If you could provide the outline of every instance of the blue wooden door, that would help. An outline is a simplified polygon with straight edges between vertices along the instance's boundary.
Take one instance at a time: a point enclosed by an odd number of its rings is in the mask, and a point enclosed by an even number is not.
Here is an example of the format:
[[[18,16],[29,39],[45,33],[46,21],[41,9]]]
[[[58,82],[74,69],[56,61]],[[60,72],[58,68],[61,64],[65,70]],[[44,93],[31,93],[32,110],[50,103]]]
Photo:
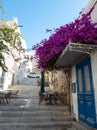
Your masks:
[[[79,119],[83,121],[92,126],[96,127],[96,118],[95,105],[94,92],[93,85],[92,76],[91,65],[90,58],[85,59],[83,62],[82,62],[76,65],[76,76],[77,82],[78,98],[78,107]]]

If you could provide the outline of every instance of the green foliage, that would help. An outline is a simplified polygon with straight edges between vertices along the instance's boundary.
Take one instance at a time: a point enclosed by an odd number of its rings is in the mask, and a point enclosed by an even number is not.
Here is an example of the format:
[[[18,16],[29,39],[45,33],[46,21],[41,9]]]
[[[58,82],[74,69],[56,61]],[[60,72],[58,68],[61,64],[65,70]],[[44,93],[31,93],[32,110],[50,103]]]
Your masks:
[[[21,48],[21,38],[22,38],[21,34],[16,31],[18,27],[15,23],[14,26],[10,27],[11,26],[6,25],[6,21],[2,21],[0,24],[1,25],[0,32],[0,65],[4,71],[7,71],[7,68],[4,61],[5,61],[3,53],[4,54],[5,53],[10,54],[8,53],[12,54],[12,55],[14,59],[14,55],[12,53],[12,48],[14,48],[18,50]],[[11,46],[11,50],[10,48]]]
[[[4,71],[7,71],[7,67],[5,65],[3,53],[7,48],[7,46],[3,44],[3,41],[0,41],[0,65]]]
[[[6,67],[5,62],[4,54],[7,53],[7,54],[11,54],[13,57],[14,59],[14,54],[12,53],[13,49],[14,48],[18,50],[16,51],[20,51],[21,47],[21,37],[22,37],[20,33],[17,31],[18,26],[19,25],[15,24],[11,26],[9,26],[8,27],[7,22],[8,21],[4,20],[6,16],[5,17],[6,13],[0,0],[0,8],[3,18],[1,19],[4,19],[0,21],[0,65],[4,71],[7,71],[8,68]]]
[[[12,46],[15,46],[17,43],[17,45],[21,45],[21,37],[20,33],[16,32],[16,29],[19,27],[15,24],[14,23],[14,27],[10,27],[2,22],[1,21],[1,25],[3,23],[4,24],[2,28],[0,28],[0,40],[2,40],[8,43]],[[5,22],[5,21],[4,20],[4,22]]]
[[[0,7],[2,14],[4,20],[6,17],[6,12],[3,7],[2,3],[0,1]]]

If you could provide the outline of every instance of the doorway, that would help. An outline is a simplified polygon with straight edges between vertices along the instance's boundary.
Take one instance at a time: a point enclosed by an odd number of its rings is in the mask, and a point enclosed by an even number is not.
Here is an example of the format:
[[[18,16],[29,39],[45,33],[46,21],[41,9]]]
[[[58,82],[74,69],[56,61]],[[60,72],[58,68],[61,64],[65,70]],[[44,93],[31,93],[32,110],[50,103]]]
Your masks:
[[[80,63],[76,65],[76,76],[77,82],[78,98],[78,113],[79,119],[83,121],[89,125],[94,126],[92,127],[96,127],[97,123],[96,125],[96,119],[95,104],[94,94],[93,83],[92,76],[91,63],[90,58],[88,58],[84,60]]]

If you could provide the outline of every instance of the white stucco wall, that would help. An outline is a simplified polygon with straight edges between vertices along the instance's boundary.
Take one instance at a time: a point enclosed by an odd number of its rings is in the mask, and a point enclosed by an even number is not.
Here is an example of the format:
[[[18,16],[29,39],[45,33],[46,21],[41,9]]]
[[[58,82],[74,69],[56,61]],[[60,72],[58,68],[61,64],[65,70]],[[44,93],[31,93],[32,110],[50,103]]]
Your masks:
[[[81,12],[86,13],[94,6],[95,7],[92,13],[92,17],[93,21],[97,21],[96,17],[96,13],[95,13],[97,10],[95,6],[97,5],[97,0],[89,0],[89,1],[86,6],[83,10],[83,11]],[[94,10],[95,10],[95,11],[94,12]],[[94,19],[94,17],[95,17],[95,18]]]
[[[96,120],[97,118],[97,52],[93,55],[91,55],[91,61],[92,73],[93,79],[94,93],[95,100],[96,114]]]
[[[94,90],[95,98],[96,112],[97,113],[97,53],[93,54],[95,55],[91,55],[91,62],[92,70],[93,80]],[[94,5],[94,10],[92,11],[91,16],[93,22],[97,22],[97,0],[89,0],[88,4],[87,5],[83,11],[83,13],[87,13]],[[77,90],[76,93],[71,93],[71,106],[73,106],[73,113],[77,120],[78,120],[78,110],[77,95]],[[71,83],[77,82],[76,81],[76,73],[75,66],[73,66],[71,72]],[[97,114],[96,115],[97,118]]]
[[[71,91],[71,105],[72,109],[72,113],[75,117],[77,121],[78,119],[78,107],[77,94],[77,85],[76,88],[76,93],[72,93]],[[76,73],[75,66],[72,66],[71,73],[71,84],[74,83],[76,83]]]
[[[10,72],[5,72],[5,76],[4,80],[3,89],[5,90],[11,85],[12,79],[12,73]]]
[[[5,59],[5,63],[8,69],[9,70],[5,73],[4,78],[3,88],[1,89],[7,89],[12,83],[13,75],[14,73],[14,79],[16,83],[18,82],[19,78],[18,76],[19,74],[18,70],[19,66],[20,62],[19,64],[20,61],[17,63],[13,58],[11,55],[6,55],[8,54],[4,53],[4,56],[6,60]],[[18,27],[16,30],[16,32],[19,32],[20,34],[20,25],[18,25],[18,21],[17,18],[12,18],[14,19],[9,21],[3,22],[1,19],[0,24],[1,26],[2,24],[2,27],[6,25],[8,25],[10,27],[15,27],[15,23]],[[10,51],[11,49],[14,56],[16,59],[21,57],[23,60],[24,56],[23,53],[21,53],[19,54],[16,49],[10,46],[9,43],[7,43],[5,42],[6,45],[9,45]],[[24,40],[21,36],[21,45],[23,49],[27,49],[25,39]]]
[[[9,86],[10,84],[11,86],[12,78],[13,70],[14,60],[12,56],[10,55],[4,54],[6,60],[5,61],[6,67],[7,65],[8,70],[9,71],[5,72],[4,76],[3,89],[7,89]]]
[[[89,0],[89,1],[86,7],[84,8],[83,13],[88,13],[86,12],[90,11],[90,10],[94,5],[94,8],[91,14],[91,18],[93,22],[97,22],[97,0]]]

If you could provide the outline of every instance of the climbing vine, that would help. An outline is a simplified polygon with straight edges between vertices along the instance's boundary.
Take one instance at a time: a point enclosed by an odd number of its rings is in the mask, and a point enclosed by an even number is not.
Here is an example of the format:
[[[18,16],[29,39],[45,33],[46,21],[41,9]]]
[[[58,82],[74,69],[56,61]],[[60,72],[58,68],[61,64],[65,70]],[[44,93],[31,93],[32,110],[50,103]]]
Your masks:
[[[55,30],[54,31],[49,38],[50,39],[45,39],[43,40],[38,44],[33,47],[34,50],[35,48],[36,53],[36,57],[38,60],[38,67],[42,67],[43,68],[48,69],[53,66],[56,61],[58,57],[62,51],[70,42],[74,43],[89,44],[97,44],[97,23],[93,23],[91,19],[91,12],[92,12],[94,8],[95,7],[91,8],[89,12],[85,14],[80,14],[80,18],[79,16],[75,21],[68,24],[64,25],[59,28],[58,28]]]

